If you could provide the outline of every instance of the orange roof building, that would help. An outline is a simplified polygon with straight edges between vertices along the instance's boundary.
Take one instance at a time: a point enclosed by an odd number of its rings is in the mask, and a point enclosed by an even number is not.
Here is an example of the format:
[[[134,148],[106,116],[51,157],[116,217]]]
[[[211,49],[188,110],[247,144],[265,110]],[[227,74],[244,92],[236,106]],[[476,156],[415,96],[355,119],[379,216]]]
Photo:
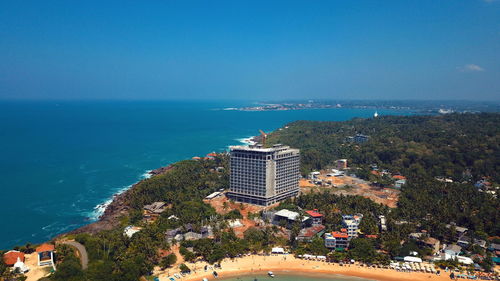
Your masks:
[[[54,254],[55,246],[51,244],[44,243],[35,249],[38,254],[38,265],[41,266],[50,265],[51,267],[54,263]]]
[[[45,243],[36,248],[36,252],[41,253],[41,252],[54,251],[55,249],[54,245]]]
[[[344,249],[348,248],[349,244],[349,237],[347,231],[343,228],[340,232],[336,231],[330,233],[326,233],[325,236],[325,247],[329,248]]]
[[[307,215],[308,215],[313,218],[312,219],[313,225],[321,225],[322,223],[323,215],[317,211],[319,210],[317,209],[313,209],[315,210],[310,210],[306,211]]]
[[[315,210],[310,210],[305,212],[310,216],[314,218],[319,217],[323,217],[323,215],[317,211],[319,210],[317,209],[313,209]]]
[[[25,261],[25,254],[19,251],[11,250],[4,254],[3,259],[4,263],[8,266],[12,266],[16,263],[18,258],[23,262]]]
[[[400,180],[404,180],[407,178],[401,175],[395,175],[391,178]]]
[[[345,232],[339,232],[335,231],[331,233],[333,237],[337,238],[346,239],[348,238],[348,234]]]

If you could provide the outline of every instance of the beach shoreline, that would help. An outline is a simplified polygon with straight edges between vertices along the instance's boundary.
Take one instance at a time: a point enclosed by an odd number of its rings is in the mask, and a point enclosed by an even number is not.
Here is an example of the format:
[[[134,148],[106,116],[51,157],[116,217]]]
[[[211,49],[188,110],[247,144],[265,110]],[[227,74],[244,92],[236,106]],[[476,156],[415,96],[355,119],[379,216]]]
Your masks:
[[[251,255],[233,259],[226,259],[221,262],[221,269],[216,269],[218,276],[217,280],[223,280],[236,277],[267,274],[268,271],[273,271],[278,277],[280,274],[325,277],[335,277],[331,274],[348,277],[355,277],[383,281],[399,281],[450,280],[448,274],[443,272],[440,276],[431,273],[413,272],[402,272],[390,269],[374,268],[369,268],[356,265],[349,265],[341,266],[337,264],[320,261],[315,261],[299,259],[291,255],[279,255],[269,256]],[[194,271],[180,280],[184,281],[199,281],[206,277],[209,280],[214,280],[213,273],[213,269],[204,271],[205,262],[186,263],[186,265]],[[169,269],[159,272],[160,281],[169,281],[168,274],[178,273],[173,269]]]

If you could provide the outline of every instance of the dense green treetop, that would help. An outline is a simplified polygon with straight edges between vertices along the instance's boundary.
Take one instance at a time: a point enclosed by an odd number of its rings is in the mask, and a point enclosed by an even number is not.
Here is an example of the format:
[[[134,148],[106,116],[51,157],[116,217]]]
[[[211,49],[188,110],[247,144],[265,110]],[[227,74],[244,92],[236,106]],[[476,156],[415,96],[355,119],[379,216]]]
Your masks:
[[[302,171],[305,173],[315,169],[321,169],[340,158],[345,158],[359,166],[377,164],[383,168],[388,168],[394,172],[400,172],[406,175],[414,174],[436,176],[450,177],[457,181],[462,179],[468,168],[475,180],[488,175],[494,182],[500,182],[500,114],[489,113],[479,114],[455,114],[435,116],[385,116],[369,119],[356,119],[340,122],[298,121],[288,124],[286,128],[276,131],[269,135],[267,140],[269,144],[282,143],[301,149]],[[370,137],[368,142],[360,144],[346,142],[346,138],[360,133]]]
[[[370,119],[356,119],[340,122],[298,121],[288,124],[286,128],[274,132],[268,136],[268,144],[280,143],[301,149],[301,161],[302,171],[305,175],[312,170],[333,166],[337,159],[346,158],[356,174],[363,178],[374,179],[370,172],[370,165],[375,164],[380,168],[405,175],[409,180],[402,190],[397,210],[388,215],[390,219],[412,221],[428,228],[435,237],[444,238],[449,235],[444,225],[450,221],[469,228],[474,232],[485,233],[496,236],[500,235],[500,200],[472,185],[484,177],[495,186],[500,182],[500,114],[490,113],[480,114],[455,114],[435,116],[386,116]],[[339,204],[339,198],[329,195],[311,195],[300,196],[297,200],[298,205],[307,208],[319,208],[326,212],[328,224],[329,209],[336,206],[343,212],[347,213],[357,210],[365,214],[375,215],[384,213],[383,209],[377,210],[360,199],[341,199],[345,200],[355,200],[355,204]],[[359,144],[346,141],[347,137],[355,135],[359,133],[369,136],[369,141]],[[445,183],[437,181],[436,177],[452,178],[456,183]],[[377,182],[384,182],[383,177],[376,177]]]

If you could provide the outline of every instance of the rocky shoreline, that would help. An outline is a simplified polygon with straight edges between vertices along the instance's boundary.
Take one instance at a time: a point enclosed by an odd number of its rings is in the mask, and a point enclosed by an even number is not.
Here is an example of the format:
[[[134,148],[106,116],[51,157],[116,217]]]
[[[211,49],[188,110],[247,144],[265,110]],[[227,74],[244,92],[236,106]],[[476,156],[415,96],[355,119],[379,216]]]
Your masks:
[[[68,234],[73,234],[86,233],[95,234],[105,230],[111,230],[119,225],[119,218],[124,215],[128,214],[131,208],[129,204],[129,198],[132,191],[138,184],[147,179],[142,179],[133,185],[123,193],[117,194],[113,197],[112,202],[107,206],[102,214],[97,221],[78,228],[69,232],[58,235],[58,238]],[[148,172],[152,177],[164,174],[173,168],[172,164],[167,166],[161,167]],[[257,143],[261,141],[262,137],[258,135],[248,139],[252,142]]]
[[[111,203],[108,205],[103,213],[97,221],[81,227],[67,233],[58,236],[63,236],[67,234],[73,234],[86,233],[95,234],[101,231],[107,230],[111,230],[119,225],[119,217],[128,214],[129,210],[131,209],[129,203],[129,199],[131,192],[138,184],[148,179],[144,179],[132,185],[129,189],[122,193],[114,196]],[[174,168],[171,164],[170,166],[161,167],[153,170],[149,172],[152,177],[160,175],[165,173]]]

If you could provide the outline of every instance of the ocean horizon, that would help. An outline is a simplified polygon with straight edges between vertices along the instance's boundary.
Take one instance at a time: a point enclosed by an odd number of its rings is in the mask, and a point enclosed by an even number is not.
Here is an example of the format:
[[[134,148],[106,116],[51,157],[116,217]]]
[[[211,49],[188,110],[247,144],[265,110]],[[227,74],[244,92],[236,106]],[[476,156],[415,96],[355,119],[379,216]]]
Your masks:
[[[46,241],[59,234],[75,229],[98,219],[115,194],[122,192],[140,180],[146,178],[151,170],[197,156],[203,156],[213,151],[218,152],[226,151],[229,146],[247,142],[249,138],[258,134],[258,130],[273,131],[290,122],[298,120],[341,121],[356,117],[371,118],[376,110],[347,108],[276,111],[240,111],[223,109],[250,105],[236,102],[135,101],[0,101],[0,172],[0,210],[3,214],[2,223],[7,230],[0,233],[0,249],[9,249],[14,246]],[[377,109],[379,115],[411,115],[412,111]]]

